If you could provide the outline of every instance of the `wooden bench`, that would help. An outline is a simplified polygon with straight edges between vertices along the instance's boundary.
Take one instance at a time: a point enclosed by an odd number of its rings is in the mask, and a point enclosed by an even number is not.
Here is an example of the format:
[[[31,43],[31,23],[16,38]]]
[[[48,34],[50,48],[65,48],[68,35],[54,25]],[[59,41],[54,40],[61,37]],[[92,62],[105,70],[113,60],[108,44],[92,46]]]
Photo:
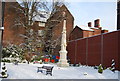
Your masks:
[[[52,77],[52,74],[53,66],[43,66],[41,67],[36,67],[38,68],[37,73],[39,72],[43,73],[43,71],[45,71],[47,76],[49,73]]]

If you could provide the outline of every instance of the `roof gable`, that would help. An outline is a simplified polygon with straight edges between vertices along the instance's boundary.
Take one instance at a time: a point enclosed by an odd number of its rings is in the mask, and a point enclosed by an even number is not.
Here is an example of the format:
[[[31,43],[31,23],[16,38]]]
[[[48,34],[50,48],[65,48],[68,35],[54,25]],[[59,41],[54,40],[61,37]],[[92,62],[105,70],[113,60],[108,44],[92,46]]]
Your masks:
[[[77,26],[75,26],[75,28],[70,32],[72,33],[78,29],[81,31],[83,30],[79,27]]]
[[[70,14],[73,19],[75,18],[73,16],[67,7],[63,4],[61,7],[62,8],[66,9],[66,11]]]

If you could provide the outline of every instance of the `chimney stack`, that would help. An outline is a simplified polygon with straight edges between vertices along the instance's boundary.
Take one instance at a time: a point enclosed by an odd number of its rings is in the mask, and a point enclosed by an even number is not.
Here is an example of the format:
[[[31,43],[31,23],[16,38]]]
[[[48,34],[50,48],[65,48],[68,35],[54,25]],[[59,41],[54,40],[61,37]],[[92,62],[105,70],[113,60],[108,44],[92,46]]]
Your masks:
[[[107,33],[109,31],[107,30],[102,30],[101,33]]]
[[[92,22],[88,22],[88,27],[92,27]]]
[[[99,28],[100,26],[100,19],[96,19],[94,22],[94,27],[95,27]]]

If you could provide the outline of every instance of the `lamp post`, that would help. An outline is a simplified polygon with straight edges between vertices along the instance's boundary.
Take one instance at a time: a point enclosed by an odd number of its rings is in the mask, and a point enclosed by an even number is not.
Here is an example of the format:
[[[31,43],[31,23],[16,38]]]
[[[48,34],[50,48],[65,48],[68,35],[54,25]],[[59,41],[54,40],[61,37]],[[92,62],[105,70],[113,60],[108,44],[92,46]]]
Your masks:
[[[4,30],[4,8],[5,8],[5,2],[0,1],[0,4],[1,6],[0,6],[0,62],[1,62],[1,56],[2,56],[2,41],[3,41],[3,30]],[[0,63],[0,64],[2,64]],[[0,66],[1,66],[1,65]]]

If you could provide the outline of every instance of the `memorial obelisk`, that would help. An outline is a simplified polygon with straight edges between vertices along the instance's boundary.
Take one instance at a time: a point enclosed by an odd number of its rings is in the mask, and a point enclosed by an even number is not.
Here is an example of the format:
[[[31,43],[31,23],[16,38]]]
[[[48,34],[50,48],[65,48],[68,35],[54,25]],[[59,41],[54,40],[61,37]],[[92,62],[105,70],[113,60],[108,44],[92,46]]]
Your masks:
[[[67,54],[66,45],[67,47],[66,40],[66,16],[65,18],[66,14],[67,13],[63,12],[63,18],[64,16],[63,24],[63,28],[61,42],[61,50],[59,51],[60,55],[60,58],[58,64],[59,67],[68,67],[69,65],[69,63],[67,61]]]

